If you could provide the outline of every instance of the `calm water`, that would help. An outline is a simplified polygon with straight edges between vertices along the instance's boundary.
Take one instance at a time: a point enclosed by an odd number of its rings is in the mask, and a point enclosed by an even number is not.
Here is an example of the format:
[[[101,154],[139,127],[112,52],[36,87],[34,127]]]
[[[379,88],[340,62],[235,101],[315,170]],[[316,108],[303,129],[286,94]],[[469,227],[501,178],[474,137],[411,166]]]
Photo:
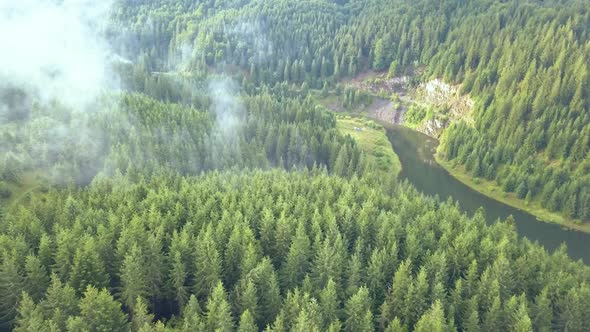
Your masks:
[[[590,234],[566,230],[558,225],[537,221],[535,217],[525,212],[489,198],[469,188],[454,178],[445,170],[436,164],[433,157],[438,142],[431,138],[416,131],[403,127],[395,126],[387,129],[387,134],[393,146],[401,161],[403,169],[400,177],[408,179],[420,191],[429,195],[437,195],[444,201],[450,196],[459,201],[461,208],[471,215],[481,206],[485,208],[488,222],[493,222],[499,218],[504,219],[511,215],[515,218],[518,231],[520,235],[528,238],[533,241],[537,241],[548,250],[552,251],[563,243],[567,244],[569,255],[575,259],[583,259],[586,264],[590,263]]]

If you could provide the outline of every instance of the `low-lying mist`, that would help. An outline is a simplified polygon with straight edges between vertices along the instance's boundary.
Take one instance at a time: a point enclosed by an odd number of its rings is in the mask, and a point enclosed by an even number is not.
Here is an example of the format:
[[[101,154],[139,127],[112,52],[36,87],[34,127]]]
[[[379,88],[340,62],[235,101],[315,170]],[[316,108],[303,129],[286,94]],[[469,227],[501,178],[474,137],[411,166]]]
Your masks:
[[[74,110],[83,110],[91,106],[103,89],[117,86],[117,77],[110,68],[109,63],[112,56],[109,45],[101,33],[108,22],[108,14],[112,1],[68,0],[60,1],[34,0],[0,1],[0,40],[3,50],[0,54],[0,88],[20,89],[33,97],[28,100],[36,100],[45,105],[56,101]]]
[[[0,2],[0,43],[5,48],[0,54],[0,134],[3,138],[0,142],[0,175],[2,180],[18,182],[24,173],[49,180],[52,184],[89,183],[100,170],[110,174],[120,169],[151,167],[145,165],[160,165],[184,173],[197,173],[204,170],[230,167],[241,163],[243,139],[241,133],[248,114],[242,100],[243,90],[223,64],[194,83],[176,74],[187,69],[191,56],[199,52],[198,44],[182,43],[182,58],[170,65],[169,72],[148,73],[149,80],[157,86],[165,79],[182,80],[185,88],[205,102],[195,105],[186,104],[182,111],[177,105],[148,102],[142,97],[127,98],[125,103],[121,97],[129,93],[118,73],[122,65],[133,69],[136,65],[115,53],[106,34],[114,32],[110,13],[115,1],[67,0],[25,0],[21,1]],[[239,24],[231,28],[224,27],[224,34],[243,36],[244,42],[260,48],[260,52],[249,61],[260,61],[270,47],[259,27],[255,29],[249,24]],[[153,112],[166,113],[168,118],[151,119]],[[191,123],[182,122],[181,118],[193,119]],[[194,130],[191,126],[197,125],[201,130]]]
[[[119,89],[119,79],[111,64],[115,57],[103,33],[109,22],[109,14],[113,1],[71,0],[20,0],[16,1],[0,1],[0,43],[4,49],[0,53],[0,127],[3,137],[0,147],[0,169],[3,174],[19,174],[28,172],[49,177],[55,182],[61,182],[75,174],[75,181],[88,181],[99,167],[105,148],[104,134],[93,125],[93,115],[104,109],[104,92]]]

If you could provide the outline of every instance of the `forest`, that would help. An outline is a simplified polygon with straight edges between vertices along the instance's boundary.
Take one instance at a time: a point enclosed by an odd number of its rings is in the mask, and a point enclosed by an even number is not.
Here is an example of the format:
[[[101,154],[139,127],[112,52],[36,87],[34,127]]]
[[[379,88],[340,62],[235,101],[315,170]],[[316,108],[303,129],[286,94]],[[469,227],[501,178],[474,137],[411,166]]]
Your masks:
[[[515,193],[518,199],[538,202],[546,209],[583,222],[590,221],[590,118],[588,114],[590,77],[588,39],[590,14],[585,2],[577,0],[555,1],[528,0],[524,1],[463,0],[427,1],[380,0],[304,1],[184,1],[171,5],[164,1],[145,1],[131,6],[122,1],[117,7],[115,17],[122,22],[134,22],[122,28],[113,28],[112,35],[133,35],[134,50],[124,49],[137,57],[137,87],[170,99],[170,93],[149,78],[149,72],[164,70],[204,75],[213,67],[223,67],[232,72],[240,72],[246,86],[287,82],[292,85],[319,89],[335,85],[368,69],[386,71],[392,75],[418,75],[417,80],[437,77],[462,86],[462,92],[469,94],[477,101],[474,113],[475,124],[457,122],[444,134],[441,153],[444,158],[464,167],[473,177],[492,180],[506,193]]]
[[[590,267],[568,257],[565,246],[551,253],[537,243],[518,236],[513,217],[487,225],[483,208],[473,215],[463,213],[458,202],[422,195],[409,182],[397,180],[396,158],[385,158],[342,130],[342,118],[318,102],[335,94],[345,109],[368,102],[371,97],[345,83],[367,71],[410,77],[413,85],[435,77],[457,85],[474,100],[473,122],[455,121],[444,131],[438,153],[476,178],[492,180],[504,191],[583,223],[590,222],[590,135],[589,8],[583,0],[441,0],[215,0],[113,0],[101,33],[114,55],[108,58],[118,82],[117,88],[104,88],[82,109],[12,82],[0,71],[0,115],[0,331],[587,331],[590,324]],[[57,69],[50,79],[60,80]]]
[[[486,227],[482,211],[472,218],[463,215],[455,204],[425,197],[406,185],[398,185],[390,195],[359,178],[344,179],[317,168],[304,172],[268,171],[214,171],[198,177],[179,177],[169,173],[133,179],[124,175],[96,177],[91,185],[81,189],[53,190],[2,218],[0,244],[3,253],[0,274],[3,319],[14,317],[15,330],[121,331],[132,330],[230,331],[339,330],[435,331],[470,330],[501,331],[564,330],[583,331],[590,323],[587,308],[590,303],[589,268],[580,262],[572,262],[562,250],[549,255],[540,245],[517,239],[512,219]]]

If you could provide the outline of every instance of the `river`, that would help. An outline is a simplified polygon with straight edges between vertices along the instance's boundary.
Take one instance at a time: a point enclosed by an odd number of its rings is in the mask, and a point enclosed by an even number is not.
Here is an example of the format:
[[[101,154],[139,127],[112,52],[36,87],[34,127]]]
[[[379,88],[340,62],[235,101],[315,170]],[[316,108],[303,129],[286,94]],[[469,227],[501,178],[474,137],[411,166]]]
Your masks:
[[[438,195],[443,201],[451,196],[458,201],[462,209],[471,215],[482,205],[485,209],[488,223],[495,222],[498,218],[505,219],[511,214],[516,221],[516,227],[519,235],[538,242],[551,252],[564,242],[567,246],[569,255],[575,259],[582,259],[586,264],[590,263],[590,234],[564,229],[559,225],[540,222],[532,215],[492,199],[466,186],[452,176],[444,169],[437,164],[433,156],[438,143],[435,139],[408,128],[400,126],[388,126],[387,135],[402,164],[402,171],[399,177],[409,180],[420,191],[428,195]]]

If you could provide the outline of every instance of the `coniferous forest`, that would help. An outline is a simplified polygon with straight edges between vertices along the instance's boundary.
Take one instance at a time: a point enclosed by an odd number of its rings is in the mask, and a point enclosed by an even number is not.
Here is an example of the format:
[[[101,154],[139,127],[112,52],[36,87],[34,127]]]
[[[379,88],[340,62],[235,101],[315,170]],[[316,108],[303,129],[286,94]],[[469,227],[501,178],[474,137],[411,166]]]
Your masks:
[[[474,216],[463,212],[459,202],[426,196],[396,176],[400,171],[395,151],[382,152],[384,129],[371,121],[348,132],[342,129],[348,115],[331,111],[325,101],[336,100],[347,109],[369,104],[373,96],[348,84],[368,72],[407,78],[411,87],[436,78],[456,86],[475,102],[470,116],[452,121],[442,133],[438,154],[475,178],[490,180],[501,190],[582,224],[590,223],[590,6],[582,0],[205,0],[112,0],[99,4],[32,0],[22,5],[0,7],[0,43],[9,46],[0,57],[0,178],[0,330],[31,331],[589,331],[590,322],[590,262],[574,261],[563,247],[551,252],[517,233],[518,220],[511,217],[489,224],[483,207]],[[45,36],[29,46],[21,46],[32,30]]]

